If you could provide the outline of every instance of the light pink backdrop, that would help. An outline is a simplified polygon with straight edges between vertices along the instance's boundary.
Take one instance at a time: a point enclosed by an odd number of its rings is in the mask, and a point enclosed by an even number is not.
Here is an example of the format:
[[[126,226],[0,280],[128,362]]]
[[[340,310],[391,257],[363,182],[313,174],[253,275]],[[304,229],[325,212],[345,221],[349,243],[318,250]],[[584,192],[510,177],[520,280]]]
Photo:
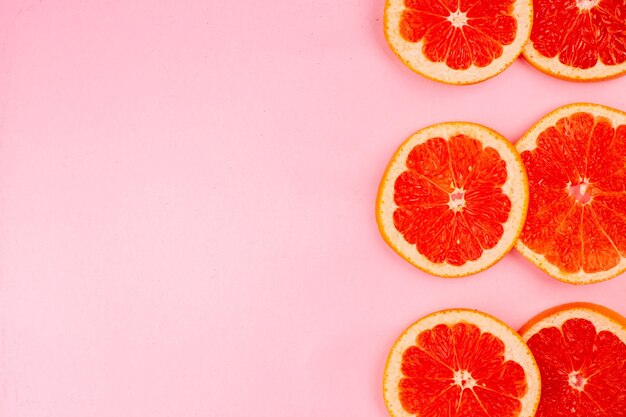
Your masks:
[[[515,327],[546,307],[573,300],[597,301],[626,315],[626,277],[588,287],[573,287],[554,281],[513,253],[485,273],[456,281],[428,277],[397,257],[380,238],[374,219],[374,201],[379,178],[397,145],[414,130],[439,121],[464,120],[487,124],[514,141],[542,115],[560,104],[587,100],[626,109],[626,79],[590,84],[574,84],[546,77],[520,59],[499,77],[472,87],[451,87],[428,81],[406,69],[387,48],[382,32],[383,1],[219,1],[215,0],[45,1],[1,1],[0,30],[0,417],[208,416],[387,416],[381,396],[381,375],[388,350],[398,334],[414,320],[431,311],[456,306],[477,308],[496,315]]]

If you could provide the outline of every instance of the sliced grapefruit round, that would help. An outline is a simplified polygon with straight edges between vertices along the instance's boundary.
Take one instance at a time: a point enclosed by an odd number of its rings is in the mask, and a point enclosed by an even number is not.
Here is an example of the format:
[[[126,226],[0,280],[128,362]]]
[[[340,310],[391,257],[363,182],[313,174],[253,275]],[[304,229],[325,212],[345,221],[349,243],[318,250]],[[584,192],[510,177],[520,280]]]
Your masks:
[[[548,74],[561,78],[575,80],[596,80],[618,76],[626,73],[626,3],[622,0],[534,0],[534,19],[530,39],[523,51],[525,58],[538,69]]]
[[[400,146],[389,164],[380,184],[376,212],[378,225],[384,239],[399,255],[420,269],[437,276],[452,277],[469,275],[485,269],[497,262],[512,248],[523,226],[528,202],[527,181],[522,162],[514,147],[497,132],[477,124],[461,122],[450,122],[427,127],[414,134]]]
[[[529,321],[520,331],[537,361],[541,373],[542,385],[541,399],[538,408],[537,417],[623,417],[626,413],[626,319],[615,312],[604,307],[588,303],[572,303],[547,310]]]
[[[538,405],[541,387],[539,370],[529,349],[518,334],[502,322],[484,313],[472,310],[452,309],[434,313],[417,321],[402,334],[392,348],[385,367],[383,389],[385,403],[392,417],[533,417]]]
[[[526,222],[516,246],[521,254],[553,277],[566,282],[577,284],[593,283],[611,278],[626,270],[626,114],[610,108],[593,104],[572,104],[558,109],[547,115],[531,128],[516,144],[526,168],[530,189],[530,199]]]
[[[392,50],[409,68],[426,77],[438,81],[451,84],[473,84],[497,75],[510,65],[520,54],[529,37],[532,23],[532,0],[386,0],[384,23],[385,36]]]

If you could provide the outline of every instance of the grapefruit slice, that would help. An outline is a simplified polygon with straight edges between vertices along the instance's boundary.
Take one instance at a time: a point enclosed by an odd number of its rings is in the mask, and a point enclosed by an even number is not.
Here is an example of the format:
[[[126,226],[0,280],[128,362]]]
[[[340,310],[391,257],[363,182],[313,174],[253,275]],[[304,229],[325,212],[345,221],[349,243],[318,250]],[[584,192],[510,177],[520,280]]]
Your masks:
[[[480,125],[462,122],[449,122],[428,127],[417,132],[401,145],[390,162],[380,184],[376,211],[379,228],[384,239],[398,254],[418,268],[437,276],[452,277],[469,275],[485,269],[497,262],[511,249],[523,226],[528,202],[527,182],[522,162],[513,146],[497,132]]]
[[[550,75],[565,79],[578,80],[598,80],[617,76],[626,73],[626,2],[619,0],[534,0],[534,19],[530,39],[523,51],[525,58],[536,68]]]
[[[386,0],[384,26],[386,39],[392,50],[409,68],[430,79],[451,84],[473,84],[497,75],[510,65],[520,54],[529,37],[532,23],[532,0]]]
[[[593,283],[611,278],[626,271],[626,114],[607,107],[591,104],[572,104],[555,110],[535,124],[516,144],[526,168],[530,189],[530,199],[526,223],[516,247],[522,255],[552,276],[562,281],[577,284]]]
[[[529,321],[520,331],[535,357],[541,373],[542,385],[541,399],[538,408],[537,417],[622,417],[626,415],[626,320],[615,312],[604,307],[588,303],[572,303],[547,310]]]
[[[388,357],[385,369],[383,387],[384,399],[389,412],[394,417],[533,417],[538,405],[541,387],[539,370],[529,349],[516,332],[500,321],[484,313],[462,309],[452,309],[433,313],[417,321],[406,330],[394,344]]]

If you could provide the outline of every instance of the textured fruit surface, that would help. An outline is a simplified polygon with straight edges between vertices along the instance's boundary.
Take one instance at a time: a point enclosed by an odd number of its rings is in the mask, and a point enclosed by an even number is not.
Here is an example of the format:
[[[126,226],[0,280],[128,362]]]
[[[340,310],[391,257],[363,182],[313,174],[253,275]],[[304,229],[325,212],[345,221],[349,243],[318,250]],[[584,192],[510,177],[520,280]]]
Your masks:
[[[394,199],[398,207],[394,213],[394,225],[409,243],[416,245],[417,250],[434,263],[444,262],[458,266],[479,258],[484,250],[493,248],[503,235],[503,224],[508,218],[511,207],[510,199],[500,190],[507,178],[506,164],[492,147],[484,148],[478,140],[464,135],[455,135],[447,141],[442,138],[432,138],[412,149],[406,162],[407,170],[396,179]]]
[[[520,240],[528,249],[543,256],[547,262],[555,266],[563,274],[593,274],[612,270],[620,265],[626,252],[626,125],[617,123],[601,114],[597,114],[592,107],[585,111],[577,111],[558,119],[555,123],[545,127],[537,136],[535,149],[520,152],[527,171],[530,192],[530,196],[527,218]]]
[[[403,38],[411,43],[423,40],[423,53],[432,62],[444,62],[452,69],[467,69],[473,64],[480,67],[486,66],[502,55],[503,45],[510,45],[516,37],[517,21],[512,15],[514,0],[469,0],[453,1],[405,0],[406,9],[402,15],[400,23],[400,32]]]
[[[559,61],[564,64],[583,69],[591,68],[597,64],[598,60],[606,65],[613,65],[623,63],[626,59],[626,3],[621,0],[534,0],[534,20],[530,39],[535,49],[547,57],[558,57]]]
[[[509,66],[521,52],[530,35],[532,20],[532,0],[387,0],[385,8],[385,36],[390,46],[403,62],[415,71],[429,78],[451,84],[470,84],[482,81],[499,73]]]
[[[448,310],[430,315],[417,322],[401,335],[391,351],[385,371],[384,392],[387,406],[393,417],[415,416],[424,417],[524,417],[533,415],[538,404],[540,388],[539,371],[530,351],[518,334],[501,322],[483,313],[467,310]]]
[[[542,391],[537,417],[622,417],[626,415],[626,345],[617,333],[624,337],[624,323],[614,322],[600,312],[588,313],[579,313],[574,307],[568,312],[566,307],[557,319],[550,315],[533,326],[532,337],[525,337],[540,369],[542,381]],[[612,328],[605,323],[614,323]]]
[[[456,415],[517,416],[521,410],[519,398],[525,394],[527,387],[524,369],[517,363],[504,358],[504,345],[502,341],[488,332],[482,332],[476,325],[460,323],[452,326],[440,325],[419,334],[415,344],[404,352],[402,363],[404,378],[400,381],[399,390],[400,401],[407,412],[423,416],[435,416],[441,410],[450,410]]]
[[[626,72],[626,3],[622,0],[534,0],[534,17],[530,40],[524,50],[524,55],[534,66],[547,73],[562,78],[577,80],[587,80],[602,79],[617,76]]]
[[[478,272],[496,262],[511,248],[520,232],[526,211],[527,197],[526,179],[521,160],[511,144],[495,132],[479,125],[464,123],[446,123],[422,129],[401,146],[392,160],[382,180],[377,203],[377,219],[384,238],[399,254],[421,269],[440,276],[460,276]]]

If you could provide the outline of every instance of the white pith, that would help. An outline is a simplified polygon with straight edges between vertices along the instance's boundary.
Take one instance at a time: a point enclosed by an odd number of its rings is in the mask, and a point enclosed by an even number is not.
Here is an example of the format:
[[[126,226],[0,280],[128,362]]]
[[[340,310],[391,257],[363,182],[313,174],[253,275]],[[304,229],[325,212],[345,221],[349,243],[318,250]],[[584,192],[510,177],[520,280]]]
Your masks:
[[[578,306],[561,310],[551,314],[543,318],[521,333],[523,339],[526,343],[536,334],[544,328],[556,327],[560,329],[563,324],[568,320],[574,318],[585,319],[593,323],[597,333],[604,331],[608,331],[615,334],[622,342],[626,343],[626,329],[623,324],[606,315],[589,308],[582,306]]]
[[[534,65],[543,71],[554,75],[561,78],[584,81],[589,80],[609,78],[622,74],[626,71],[626,62],[615,65],[607,65],[598,60],[595,66],[587,69],[582,69],[566,65],[559,61],[558,55],[552,58],[546,57],[538,52],[534,47],[532,41],[529,41],[524,48],[523,53],[524,57]]]
[[[450,199],[448,205],[451,210],[458,212],[462,212],[466,202],[465,199],[465,190],[461,188],[455,188],[451,194],[450,192]],[[454,197],[460,195],[460,197]]]
[[[511,15],[517,20],[517,28],[515,40],[509,45],[503,45],[503,54],[487,66],[482,68],[472,64],[467,70],[456,70],[449,67],[443,62],[432,62],[422,53],[423,39],[416,43],[405,40],[400,34],[398,29],[402,13],[406,8],[403,0],[387,0],[387,6],[385,12],[385,28],[388,41],[391,47],[411,69],[432,79],[451,84],[470,84],[480,82],[498,74],[511,64],[521,52],[530,35],[532,19],[532,0],[516,0]],[[456,11],[450,11],[451,15]]]
[[[583,391],[585,386],[587,382],[586,378],[582,377],[578,371],[572,371],[568,376],[568,382],[570,386],[574,389],[578,391]]]
[[[445,324],[451,326],[458,323],[469,323],[478,326],[482,332],[489,332],[504,342],[505,348],[504,357],[505,361],[512,360],[521,365],[525,372],[528,388],[526,393],[520,400],[522,407],[519,417],[533,417],[539,400],[540,386],[539,370],[530,351],[515,331],[499,321],[485,314],[470,310],[447,310],[431,314],[419,320],[407,329],[399,338],[394,345],[389,355],[383,381],[383,391],[386,404],[392,417],[416,417],[404,410],[397,396],[398,385],[403,376],[401,369],[403,352],[408,348],[415,345],[416,337],[425,330],[430,329],[439,324]],[[466,373],[459,372],[456,378],[451,380],[451,384],[461,383],[463,377],[471,376]],[[470,386],[466,383],[465,389],[473,389],[472,379],[466,378]]]
[[[626,124],[626,114],[614,109],[604,106],[586,103],[577,103],[560,107],[544,117],[527,132],[515,145],[520,155],[525,151],[533,151],[536,147],[536,142],[539,134],[549,127],[555,125],[557,121],[578,112],[587,112],[597,117],[600,116],[609,119],[615,128],[619,125]],[[544,255],[535,252],[529,248],[519,239],[516,244],[516,248],[521,254],[550,275],[562,281],[575,284],[588,284],[606,280],[626,271],[626,258],[622,257],[621,261],[615,266],[609,270],[590,273],[584,272],[582,269],[575,273],[567,273],[562,271],[556,266],[548,262]]]
[[[570,188],[570,194],[574,196],[577,200],[581,201],[582,197],[586,195],[587,193],[588,188],[590,184],[587,178],[582,178],[581,182],[577,184],[575,184],[569,183],[567,187]],[[577,192],[575,192],[571,189],[576,187],[577,186],[579,187]]]
[[[525,218],[528,196],[525,172],[521,161],[510,144],[499,134],[480,125],[469,123],[443,123],[422,129],[410,137],[397,151],[382,180],[378,204],[379,214],[378,219],[382,234],[394,249],[412,264],[435,275],[447,277],[464,276],[478,272],[493,264],[503,257],[514,244]],[[511,208],[507,222],[503,224],[504,232],[499,242],[492,249],[484,249],[481,257],[474,261],[468,261],[462,266],[431,262],[427,257],[418,252],[416,246],[408,243],[394,225],[393,214],[397,207],[394,200],[394,186],[396,178],[407,169],[406,162],[408,155],[413,148],[431,138],[440,137],[446,139],[458,134],[464,134],[482,142],[483,148],[492,147],[499,153],[501,159],[505,161],[507,166],[507,178],[501,190],[511,200]]]
[[[476,380],[474,379],[469,371],[464,369],[460,369],[455,371],[453,377],[453,383],[463,389],[472,389],[476,384]]]
[[[453,26],[457,28],[460,28],[466,25],[468,20],[467,15],[467,14],[457,9],[456,11],[451,13],[448,17],[447,19],[452,25]]]
[[[577,5],[580,10],[589,10],[598,5],[598,4],[600,0],[577,0]]]

